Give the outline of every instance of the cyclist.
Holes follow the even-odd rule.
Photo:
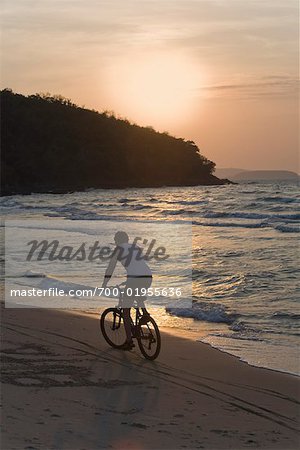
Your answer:
[[[131,327],[130,308],[132,307],[135,300],[139,301],[143,301],[146,299],[146,295],[141,295],[151,286],[152,280],[152,273],[144,258],[141,255],[141,248],[135,243],[130,244],[128,234],[122,230],[115,233],[114,239],[116,246],[113,252],[106,271],[102,287],[105,288],[114,272],[118,260],[126,270],[127,275],[122,302],[124,323],[126,334],[126,341],[122,348],[125,350],[131,350],[134,346],[131,333]]]

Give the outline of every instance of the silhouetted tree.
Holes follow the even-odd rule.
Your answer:
[[[31,95],[27,97],[6,89],[1,92],[1,114],[2,148],[1,180],[2,194],[58,191],[82,190],[88,188],[112,188],[178,185],[217,184],[223,183],[213,175],[215,164],[203,156],[194,142],[173,137],[166,133],[160,133],[149,127],[141,127],[124,119],[118,119],[110,112],[100,113],[77,106],[70,100],[58,95],[53,96],[48,93]]]

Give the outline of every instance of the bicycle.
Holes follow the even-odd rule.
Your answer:
[[[161,339],[159,329],[154,319],[150,315],[142,302],[142,306],[137,304],[133,307],[135,310],[135,316],[134,321],[130,315],[132,339],[133,338],[137,340],[140,351],[145,358],[149,360],[153,360],[157,358],[160,352],[161,346]],[[103,336],[108,344],[114,348],[122,348],[126,341],[126,335],[123,317],[122,295],[118,285],[117,287],[119,290],[119,303],[116,307],[112,307],[105,309],[100,318],[100,328]]]

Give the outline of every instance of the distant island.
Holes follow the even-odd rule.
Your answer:
[[[83,190],[90,188],[113,188],[200,185],[218,185],[228,183],[228,180],[222,180],[214,175],[215,163],[203,156],[194,142],[171,136],[167,133],[160,133],[149,127],[142,127],[108,113],[101,113],[78,106],[61,96],[53,96],[46,94],[39,94],[24,96],[7,89],[1,91],[1,128],[2,132],[1,175],[1,195],[37,192],[65,192]]]
[[[215,171],[216,175],[221,178],[229,178],[234,181],[238,182],[239,181],[299,181],[300,179],[299,175],[296,172],[284,170],[249,170],[234,168],[220,168]]]

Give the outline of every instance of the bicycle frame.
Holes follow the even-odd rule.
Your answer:
[[[135,310],[135,315],[133,317],[129,314],[130,318],[131,336],[137,340],[141,352],[146,359],[152,360],[156,359],[160,351],[161,344],[161,340],[158,326],[145,307],[144,302],[140,299],[137,301],[133,300],[133,305],[130,307],[123,306],[121,290],[119,288],[119,300],[118,305],[107,309],[102,313],[100,320],[100,327],[103,335],[106,340],[112,347],[121,348],[125,344],[118,340],[116,341],[108,335],[105,329],[105,319],[107,314],[113,314],[108,330],[116,331],[121,327],[124,319],[124,310],[130,311],[131,307]],[[124,337],[124,328],[121,332],[122,339]]]
[[[138,335],[138,332],[137,334],[139,321],[145,312],[147,315],[148,313],[146,309],[147,308],[142,308],[143,314],[141,314],[140,309],[141,308],[134,308],[135,310],[135,319],[133,320],[130,314],[131,326],[132,337],[137,339]]]
[[[141,305],[135,305],[128,309],[135,309],[135,318],[133,319],[130,314],[131,327],[132,335],[133,338],[137,338],[137,332],[139,321],[143,315],[149,315],[149,313],[146,308],[143,301],[142,300],[140,301]],[[124,308],[122,304],[122,299],[123,297],[120,288],[121,285],[126,284],[124,283],[121,284],[116,286],[119,290],[119,302],[117,306],[117,308],[121,310],[121,314]]]

